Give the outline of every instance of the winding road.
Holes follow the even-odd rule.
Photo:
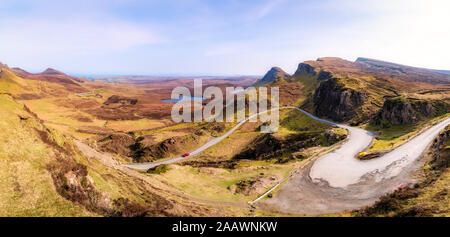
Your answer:
[[[282,186],[272,199],[265,200],[258,204],[264,208],[277,209],[282,212],[295,214],[312,215],[320,215],[348,211],[371,205],[385,194],[393,191],[402,185],[416,182],[414,174],[422,164],[420,159],[428,146],[433,140],[450,122],[450,117],[434,125],[412,139],[388,153],[378,158],[370,160],[360,160],[354,157],[370,144],[374,134],[362,129],[340,125],[339,126],[349,130],[349,137],[347,142],[339,148],[319,158],[297,173]]]
[[[186,157],[177,157],[162,161],[158,162],[152,162],[132,164],[123,165],[129,168],[140,170],[147,170],[158,166],[164,164],[172,164],[178,162],[182,160],[188,159],[198,155],[202,152],[214,145],[220,142],[229,136],[242,126],[246,122],[251,119],[261,114],[278,109],[296,109],[299,111],[306,113],[308,113],[296,107],[286,106],[264,111],[250,116],[244,120],[243,120],[225,134],[219,137],[212,139],[200,147],[190,153],[190,156]],[[330,124],[334,124],[327,121],[325,121]],[[318,119],[320,118],[315,118]]]

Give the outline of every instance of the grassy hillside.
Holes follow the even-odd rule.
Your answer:
[[[0,113],[2,114],[0,140],[0,187],[3,191],[0,195],[0,216],[150,216],[187,215],[185,214],[204,216],[215,212],[215,209],[196,204],[182,197],[172,194],[172,188],[151,177],[116,165],[118,163],[112,157],[95,154],[89,149],[82,152],[75,146],[71,138],[64,135],[55,130],[47,128],[27,107],[17,102],[10,95],[2,94],[0,98]]]
[[[2,115],[0,122],[0,151],[0,188],[2,191],[0,195],[0,216],[89,216],[94,214],[67,200],[57,193],[51,176],[47,169],[47,165],[55,161],[56,157],[55,151],[44,142],[41,138],[38,131],[42,131],[46,129],[30,114],[24,110],[23,106],[17,103],[9,95],[0,95],[0,112]]]
[[[24,93],[26,90],[27,84],[25,80],[17,76],[9,70],[5,68],[2,68],[0,72],[0,93],[17,94]]]

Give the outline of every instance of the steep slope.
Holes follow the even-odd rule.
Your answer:
[[[8,68],[4,67],[0,69],[0,93],[7,94],[18,94],[23,93],[30,89],[27,84],[26,81],[12,73]]]
[[[445,96],[450,89],[450,76],[423,69],[416,68],[369,59],[360,58],[355,62],[348,61],[339,58],[328,57],[324,58],[320,58],[315,61],[307,61],[300,63],[298,68],[294,75],[286,80],[287,84],[295,82],[302,85],[302,93],[304,97],[302,107],[319,116],[331,118],[336,121],[345,121],[353,124],[357,124],[369,121],[383,105],[386,99],[399,96],[410,97],[422,93],[433,93],[438,91]]]
[[[0,93],[0,113],[3,117],[0,121],[0,178],[0,216],[149,216],[197,216],[218,215],[218,210],[194,202],[173,192],[172,188],[150,176],[129,170],[118,165],[112,156],[101,155],[102,161],[97,157],[97,153],[82,151],[78,143],[74,143],[72,138],[46,126],[29,108],[18,102],[10,94]],[[4,84],[0,84],[0,90],[5,91]],[[82,145],[89,151],[94,151],[86,145]],[[222,212],[223,215],[231,215],[227,212]]]
[[[397,97],[398,98],[387,99],[383,106],[373,119],[371,123],[375,125],[380,125],[383,127],[388,127],[392,125],[399,125],[415,123],[419,121],[438,116],[440,116],[450,111],[450,103],[447,103],[441,100],[419,100],[417,99]]]
[[[265,75],[262,79],[258,80],[255,84],[255,86],[261,86],[266,85],[273,82],[278,79],[286,79],[291,76],[288,74],[280,68],[278,67],[272,67]]]
[[[0,135],[0,180],[1,178],[0,187],[2,191],[0,195],[0,216],[79,216],[94,215],[94,214],[82,208],[78,207],[73,203],[67,200],[57,193],[53,184],[53,180],[47,168],[48,165],[56,161],[57,155],[61,153],[54,147],[48,146],[44,140],[42,139],[47,132],[45,128],[22,106],[14,101],[9,95],[0,95],[0,112],[2,116],[0,123],[0,128],[2,132]]]

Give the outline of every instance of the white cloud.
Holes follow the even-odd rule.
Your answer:
[[[331,1],[315,5],[313,9],[307,9],[323,14],[330,13],[336,20],[330,24],[327,20],[311,29],[300,28],[285,32],[283,41],[290,49],[285,58],[298,62],[326,56],[335,56],[353,60],[360,56],[374,58],[413,66],[443,69],[449,69],[450,55],[450,28],[448,24],[450,16],[447,12],[450,7],[450,2],[443,0],[426,1],[416,0],[401,0],[397,1],[379,0],[352,1],[343,0],[341,1]],[[292,70],[297,66],[286,63],[287,67]]]
[[[59,20],[10,19],[0,19],[0,54],[6,54],[11,53],[28,55],[34,53],[51,54],[55,53],[60,54],[87,54],[105,52],[120,51],[143,45],[159,43],[164,39],[155,33],[150,29],[122,21],[114,20],[95,20],[81,19]]]
[[[342,44],[347,48],[354,52],[359,51],[361,56],[369,56],[414,66],[444,68],[448,68],[448,62],[450,62],[450,48],[448,43],[450,40],[450,28],[447,23],[450,22],[450,16],[447,11],[450,9],[450,3],[447,1],[417,1],[409,1],[397,2],[393,5],[392,1],[378,2],[377,13],[367,24],[361,25],[356,24],[343,29],[341,35],[348,35],[352,37]]]

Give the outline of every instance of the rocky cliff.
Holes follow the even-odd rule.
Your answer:
[[[351,119],[355,117],[356,111],[364,102],[365,98],[364,93],[356,91],[352,89],[344,87],[346,85],[341,84],[335,79],[329,79],[329,80],[322,82],[319,87],[315,91],[313,99],[314,103],[314,113],[319,116],[323,117],[327,117],[332,119],[336,121],[346,121]]]
[[[385,101],[383,106],[376,115],[371,122],[371,124],[385,126],[407,124],[415,123],[423,119],[441,115],[446,113],[446,112],[450,111],[450,105],[444,101],[434,100],[424,100],[401,98],[393,98]]]
[[[321,117],[328,118],[340,122],[346,122],[353,125],[370,122],[377,113],[383,106],[387,106],[384,110],[382,118],[390,121],[394,124],[410,123],[418,120],[412,115],[417,111],[425,117],[432,117],[436,115],[432,107],[438,112],[443,105],[435,102],[432,106],[426,103],[414,103],[401,108],[396,105],[385,103],[386,99],[407,95],[412,98],[421,99],[441,99],[449,104],[450,79],[447,75],[427,69],[418,68],[365,58],[359,58],[354,62],[335,57],[323,57],[316,60],[305,61],[299,64],[298,68],[294,74],[284,80],[277,80],[270,85],[279,87],[282,97],[288,97],[280,104],[298,106]],[[395,108],[388,107],[393,105]]]

